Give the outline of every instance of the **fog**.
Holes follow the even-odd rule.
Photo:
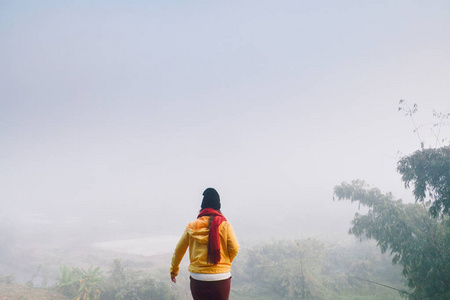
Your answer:
[[[336,239],[345,238],[357,206],[333,201],[333,188],[342,182],[359,178],[406,201],[415,201],[396,173],[396,160],[420,147],[411,119],[397,110],[401,98],[420,107],[414,118],[426,146],[433,145],[436,140],[429,128],[433,111],[448,112],[450,95],[450,25],[448,1],[378,1],[374,3],[351,1],[64,1],[0,1],[0,188],[2,239],[9,248],[21,246],[26,257],[37,240],[45,244],[53,256],[60,247],[62,253],[75,245],[88,249],[110,247],[121,253],[170,253],[186,224],[197,216],[204,188],[215,187],[221,196],[223,214],[231,221],[240,241],[317,236]],[[21,273],[10,262],[0,273]],[[116,242],[131,239],[125,250]],[[152,244],[165,245],[162,249],[153,249]]]

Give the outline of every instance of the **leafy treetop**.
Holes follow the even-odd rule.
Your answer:
[[[417,202],[424,202],[428,196],[432,203],[430,208],[430,212],[435,218],[441,214],[450,215],[450,146],[434,149],[421,149],[408,156],[406,156],[399,160],[397,167],[398,172],[401,174],[406,187],[413,183],[414,187],[413,193]]]

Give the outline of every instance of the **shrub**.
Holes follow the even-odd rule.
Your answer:
[[[60,268],[60,275],[56,289],[61,293],[67,296],[72,297],[77,297],[77,299],[90,300],[96,300],[100,299],[100,292],[99,285],[104,279],[101,274],[100,267],[94,268],[91,266],[87,271],[79,268],[64,266]]]
[[[102,298],[114,300],[126,300],[130,299],[139,300],[151,300],[155,299],[162,300],[173,300],[177,299],[174,292],[170,288],[168,284],[158,281],[148,274],[141,271],[137,271],[125,270],[120,260],[114,260],[112,268],[110,272],[110,276],[107,278],[102,287]]]

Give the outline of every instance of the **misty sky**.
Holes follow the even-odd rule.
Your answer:
[[[450,1],[89,1],[0,1],[0,198],[3,214],[18,212],[64,216],[95,215],[101,220],[115,219],[120,213],[144,222],[163,216],[190,221],[198,211],[203,190],[212,185],[221,194],[223,211],[230,220],[251,214],[264,218],[271,216],[307,219],[321,211],[324,215],[337,217],[344,204],[332,202],[333,187],[341,182],[359,178],[407,200],[410,193],[405,191],[395,168],[399,156],[418,149],[419,143],[410,120],[397,110],[400,98],[419,105],[416,123],[421,124],[431,121],[433,109],[450,112]],[[425,126],[421,133],[426,145],[435,145],[430,132]]]

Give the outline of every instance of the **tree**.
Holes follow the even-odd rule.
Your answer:
[[[423,203],[428,195],[431,201],[430,212],[435,218],[441,214],[450,215],[450,146],[435,149],[423,149],[419,150],[414,153],[399,160],[397,170],[401,175],[406,187],[413,183],[414,187],[413,193],[417,201]]]
[[[424,143],[418,130],[426,127],[423,125],[417,126],[414,117],[418,110],[417,104],[414,104],[412,109],[404,100],[400,100],[398,110],[405,112],[405,116],[410,117],[419,141],[421,146],[419,150],[410,155],[404,157],[399,160],[397,166],[397,170],[402,176],[406,188],[410,187],[411,182],[414,186],[413,193],[417,202],[424,203],[428,196],[430,205],[429,211],[434,218],[442,215],[450,216],[450,145],[444,145],[448,139],[441,137],[442,131],[445,126],[450,126],[450,113],[446,112],[441,112],[433,111],[434,122],[428,126],[433,135],[435,142],[435,148],[431,147],[427,149],[424,148]]]
[[[450,230],[450,222],[447,215],[440,218],[433,218],[424,206],[419,204],[405,204],[400,200],[395,200],[392,194],[383,194],[378,188],[369,188],[367,184],[360,180],[349,183],[343,183],[334,190],[335,196],[340,200],[348,199],[353,202],[357,202],[369,208],[366,215],[356,214],[349,232],[357,237],[365,237],[376,240],[383,253],[389,250],[393,257],[392,262],[403,266],[403,274],[406,278],[408,286],[414,290],[410,297],[422,299],[450,299]]]
[[[416,204],[403,204],[401,200],[395,200],[391,193],[383,194],[378,188],[371,188],[362,181],[358,180],[335,187],[334,194],[339,200],[346,200],[355,201],[368,208],[368,212],[364,215],[356,214],[352,222],[352,226],[349,233],[361,238],[365,237],[376,240],[383,253],[389,250],[393,257],[392,262],[403,266],[403,274],[406,278],[408,286],[414,289],[412,297],[422,299],[450,299],[450,146],[444,144],[446,140],[440,138],[442,126],[449,125],[450,113],[438,113],[434,111],[433,116],[439,120],[432,125],[431,130],[436,141],[435,148],[425,149],[423,140],[418,130],[424,126],[417,126],[413,116],[417,111],[418,107],[415,103],[412,109],[404,101],[400,100],[399,111],[404,111],[405,115],[410,117],[420,143],[420,149],[415,152],[400,159],[397,164],[397,170],[402,176],[406,188],[414,184],[413,194],[416,200]]]

